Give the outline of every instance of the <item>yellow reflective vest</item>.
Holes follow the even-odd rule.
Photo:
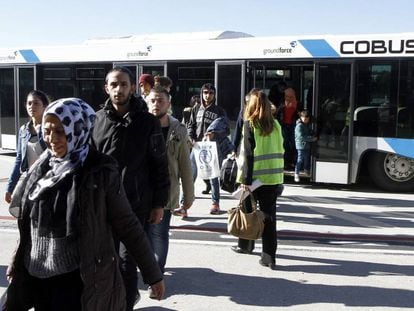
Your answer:
[[[252,179],[253,181],[257,179],[261,181],[265,185],[283,184],[284,157],[283,138],[280,124],[275,119],[275,128],[268,136],[261,136],[261,130],[253,126],[253,131],[255,143],[253,154],[254,158],[253,163],[253,174]],[[242,176],[242,166],[244,163],[239,164],[238,182],[243,183]],[[244,159],[244,139],[242,139],[241,146],[241,152],[240,157]],[[243,129],[243,137],[244,135],[244,127]]]

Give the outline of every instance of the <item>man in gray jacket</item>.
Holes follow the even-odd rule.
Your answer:
[[[180,186],[180,178],[182,186],[183,198],[182,208],[186,215],[186,210],[191,207],[194,200],[194,187],[191,164],[189,154],[189,142],[186,127],[173,117],[167,114],[170,107],[169,93],[163,87],[159,86],[152,89],[146,99],[149,107],[149,112],[159,119],[166,144],[170,182],[170,188],[168,202],[164,210],[163,218],[159,224],[151,224],[148,228],[148,236],[153,247],[156,259],[162,272],[164,273],[169,244],[169,232],[171,216],[172,211],[179,208]]]

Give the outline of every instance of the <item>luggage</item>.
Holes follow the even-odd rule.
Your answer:
[[[236,160],[234,156],[230,156],[223,160],[223,161],[220,173],[220,185],[222,190],[232,193],[236,190],[239,185],[236,181],[237,173],[237,165]]]

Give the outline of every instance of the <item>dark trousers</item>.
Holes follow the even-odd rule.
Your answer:
[[[126,293],[126,304],[127,306],[126,311],[132,311],[138,294],[139,294],[138,287],[138,278],[137,265],[135,261],[129,253],[127,249],[123,243],[119,241],[115,241],[116,248],[118,248],[120,270],[122,275]],[[137,214],[138,218],[147,233],[146,226],[148,224],[147,220],[150,214]]]
[[[122,276],[125,288],[126,294],[126,299],[127,311],[132,311],[135,303],[135,300],[138,294],[138,278],[137,265],[122,242],[119,242],[119,259],[120,269]]]
[[[285,151],[284,156],[284,160],[285,168],[290,169],[295,165],[296,161],[296,157],[295,136],[295,124],[290,125],[286,124],[282,124],[282,131],[284,142],[284,147]]]
[[[75,271],[68,273],[44,279],[37,278],[30,275],[26,272],[27,281],[30,289],[30,295],[33,302],[34,310],[37,311],[66,311],[81,310],[81,295],[83,288],[83,284],[81,279],[79,270],[75,270]]]
[[[274,263],[276,252],[277,247],[276,228],[276,211],[277,189],[278,185],[264,185],[254,190],[253,195],[256,201],[260,206],[260,210],[264,212],[266,215],[264,230],[262,236],[262,258],[269,257]],[[238,242],[238,246],[243,249],[250,251],[254,249],[254,241],[249,240],[239,239]],[[250,197],[246,198],[244,203],[246,208],[248,212],[252,210]]]

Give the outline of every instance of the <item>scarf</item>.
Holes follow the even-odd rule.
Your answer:
[[[95,118],[95,112],[88,104],[77,98],[63,98],[52,103],[45,109],[42,125],[44,139],[45,135],[44,128],[46,115],[51,114],[57,117],[63,125],[67,140],[67,154],[61,158],[54,157],[48,148],[33,166],[33,170],[29,171],[27,185],[30,189],[27,194],[28,198],[22,205],[30,204],[30,218],[41,236],[50,235],[57,237],[73,235],[76,231],[76,221],[78,213],[77,206],[77,191],[79,184],[79,172],[88,154],[89,148],[89,137],[92,130]]]

